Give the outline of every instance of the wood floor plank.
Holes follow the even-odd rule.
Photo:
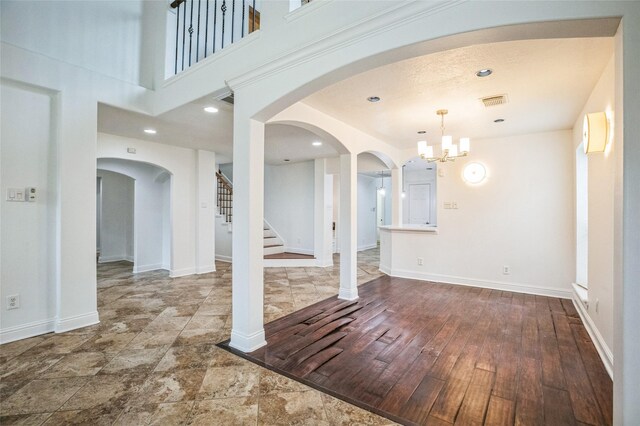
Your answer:
[[[267,346],[244,356],[320,389],[330,390],[332,394],[405,424],[524,425],[611,424],[612,384],[587,332],[568,301],[542,296],[386,277],[382,277],[359,287],[360,300],[351,302],[330,298],[266,325]]]
[[[468,388],[465,394],[463,401],[456,419],[456,424],[464,425],[471,424],[482,424],[484,420],[485,415],[491,394],[495,377],[495,373],[484,369],[476,368],[474,372]]]
[[[555,313],[553,317],[558,339],[559,348],[568,391],[576,420],[586,423],[599,425],[604,423],[603,417],[589,379],[580,353],[574,338],[574,335],[563,311],[562,313]]]
[[[488,404],[486,418],[484,424],[487,426],[509,426],[514,424],[514,402],[510,400],[505,399],[492,395]]]
[[[582,324],[571,324],[571,327],[590,381],[594,390],[594,393],[602,414],[604,423],[607,425],[613,424],[613,411],[612,402],[610,397],[613,392],[613,383],[600,358],[595,347],[590,338],[585,328]]]
[[[391,390],[385,394],[384,399],[378,407],[382,410],[392,412],[399,411],[406,403],[424,378],[425,375],[437,358],[423,352],[405,371],[404,375],[396,382]]]
[[[554,387],[558,389],[566,389],[566,384],[559,351],[557,338],[555,332],[542,332],[540,335],[542,361],[543,379],[543,383],[548,386]]]
[[[409,399],[404,405],[401,410],[407,419],[418,424],[422,424],[426,422],[431,408],[444,385],[444,381],[429,376],[425,376],[422,381],[418,386]]]
[[[545,424],[552,425],[575,425],[575,420],[571,406],[571,401],[567,391],[561,390],[546,386],[543,387],[544,403],[544,418]]]

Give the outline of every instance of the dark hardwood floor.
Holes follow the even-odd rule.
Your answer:
[[[572,425],[586,424],[597,425],[612,423],[612,383],[571,301],[567,300],[470,287],[394,278],[384,276],[359,287],[360,299],[352,302],[331,298],[265,325],[268,345],[243,357],[403,424]]]

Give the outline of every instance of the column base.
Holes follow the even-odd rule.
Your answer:
[[[359,298],[357,288],[349,289],[344,288],[340,288],[339,290],[338,299],[351,301]]]
[[[231,347],[246,353],[252,352],[267,344],[265,337],[264,329],[262,329],[255,333],[248,335],[238,331],[232,330],[231,335],[231,339],[229,345]]]

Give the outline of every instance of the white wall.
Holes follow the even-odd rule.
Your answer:
[[[284,240],[286,251],[307,254],[314,254],[314,161],[307,161],[293,164],[273,166],[265,164],[264,203],[265,219]]]
[[[206,186],[204,182],[199,185],[198,175],[215,179],[215,161],[198,164],[198,151],[101,133],[98,136],[98,158],[114,158],[127,159],[157,165],[171,173],[171,192],[172,258],[171,273],[173,277],[192,274],[202,271],[215,270],[213,255],[205,264],[198,264],[197,255],[197,246],[214,247],[215,233],[213,220],[206,223],[207,229],[197,229],[201,214],[215,216],[215,202],[199,204],[197,191],[200,186]],[[159,195],[157,207],[159,211],[168,207],[162,205],[163,196]],[[136,154],[129,154],[126,148],[136,148]],[[205,171],[202,167],[209,167],[209,172]]]
[[[141,57],[144,53],[141,48],[143,33],[142,15],[145,1],[10,1],[2,1],[1,32],[2,41],[44,55],[131,83],[141,83]]]
[[[97,174],[101,182],[101,192],[100,209],[97,213],[99,218],[100,244],[100,252],[99,263],[125,260],[134,262],[134,193],[134,179],[121,173],[105,170],[101,170],[99,161]]]
[[[369,176],[358,174],[357,181],[357,239],[358,251],[377,246],[377,227],[376,218],[377,190],[380,180]]]
[[[573,147],[570,130],[477,141],[472,157],[442,166],[445,175],[438,178],[438,234],[392,232],[393,239],[389,240],[389,231],[382,238],[383,251],[390,251],[391,265],[382,265],[394,275],[531,292],[569,297],[571,283],[575,274],[573,239]],[[474,186],[466,184],[461,177],[463,166],[470,162],[481,162],[488,168],[488,177],[484,183]],[[444,201],[457,202],[458,209],[443,209]],[[503,275],[503,266],[510,266],[510,275]],[[424,266],[417,266],[417,257],[424,258]]]
[[[52,330],[56,313],[55,237],[56,199],[56,182],[55,141],[51,140],[49,130],[52,105],[50,96],[35,89],[8,85],[3,82],[0,93],[2,117],[0,144],[0,234],[1,238],[0,273],[0,343]],[[35,202],[7,202],[6,198],[7,188],[19,188],[23,189],[28,186],[37,187],[37,198]],[[9,295],[20,295],[20,309],[7,310],[6,299]],[[96,190],[93,178],[92,189]]]
[[[614,140],[605,153],[587,153],[588,171],[588,270],[588,295],[589,303],[585,311],[605,345],[605,352],[611,355],[614,331],[613,324],[614,307],[613,300],[614,265],[614,201],[617,167],[615,157],[620,145],[616,142],[614,134]],[[573,144],[576,148],[582,141],[583,118],[586,113],[605,111],[613,112],[615,108],[615,59],[612,57],[578,117],[573,128]]]
[[[163,268],[164,261],[171,256],[163,252],[165,247],[170,246],[171,232],[165,233],[163,224],[167,219],[163,218],[165,210],[163,201],[171,196],[163,191],[170,190],[170,186],[164,183],[171,178],[167,171],[158,167],[136,161],[117,159],[102,159],[97,162],[99,170],[106,170],[133,178],[135,187],[133,206],[120,204],[118,197],[127,196],[127,194],[120,193],[108,198],[103,197],[103,212],[102,219],[104,225],[109,220],[117,222],[117,216],[133,211],[134,220],[133,227],[133,249],[134,273],[149,271]],[[108,233],[103,227],[102,236],[107,237]],[[131,227],[127,228],[125,222],[123,231],[127,232]],[[110,208],[109,203],[116,205]],[[122,210],[116,209],[122,206]]]

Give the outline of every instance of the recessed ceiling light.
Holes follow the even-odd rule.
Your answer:
[[[218,108],[212,106],[208,106],[204,108],[204,111],[208,113],[217,113],[219,111]]]
[[[427,132],[425,130],[421,130],[416,133],[420,134],[424,134]]]
[[[370,102],[376,103],[374,102],[378,102],[382,99],[380,97],[376,96],[371,96],[366,99]]]
[[[144,129],[144,132],[148,134],[156,134],[157,132],[156,130],[151,128],[146,128],[148,129]]]
[[[495,118],[494,123],[501,123],[505,121],[505,119],[499,118],[500,119],[496,119]]]
[[[315,146],[321,146],[322,144],[323,143],[319,141],[316,141],[312,142],[312,145]]]
[[[492,70],[490,69],[482,69],[476,72],[476,76],[481,77],[486,77],[492,74]]]
[[[287,162],[291,161],[289,160],[291,159],[285,159],[282,161]]]

